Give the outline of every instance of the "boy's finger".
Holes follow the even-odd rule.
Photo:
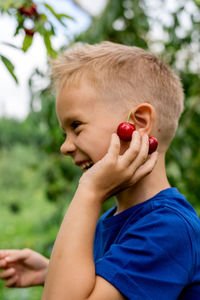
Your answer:
[[[142,165],[138,168],[134,175],[133,180],[133,184],[143,178],[147,175],[151,173],[153,169],[156,164],[158,157],[158,153],[157,151],[151,154],[149,159]]]
[[[4,250],[0,250],[0,259],[4,258],[9,255],[12,255],[19,252],[21,250],[11,249],[2,249]]]
[[[126,166],[128,167],[135,159],[140,151],[141,145],[141,136],[139,132],[138,131],[134,131],[132,135],[132,139],[128,149],[125,152],[121,157],[121,159],[125,165]]]
[[[119,155],[120,151],[120,142],[119,138],[116,133],[113,133],[111,137],[110,147],[109,147],[108,151],[108,155],[110,155],[115,159],[117,159]]]
[[[15,262],[15,261],[27,258],[27,254],[26,250],[18,250],[18,251],[16,250],[15,252],[8,254],[5,258],[6,262],[10,263],[11,262]]]
[[[7,261],[6,263],[5,259],[0,259],[0,268],[5,268],[7,265]]]
[[[0,272],[0,277],[1,279],[5,279],[10,277],[14,275],[16,271],[15,270],[14,268],[10,268],[2,272]]]
[[[17,283],[18,277],[16,274],[15,276],[5,281],[4,286],[9,287],[13,286],[14,284],[15,286],[16,281]]]
[[[147,134],[145,134],[142,136],[141,143],[141,147],[139,152],[137,156],[133,162],[131,166],[134,170],[135,171],[146,161],[148,157],[149,145],[149,139]]]
[[[7,254],[9,250],[0,250],[0,259],[5,258],[5,257]]]

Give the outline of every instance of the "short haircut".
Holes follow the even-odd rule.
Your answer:
[[[170,67],[165,64],[162,60],[155,55],[138,47],[122,45],[110,42],[101,42],[103,43],[93,45],[85,44],[78,44],[60,54],[57,60],[51,61],[52,69],[52,77],[55,85],[58,90],[64,85],[77,86],[80,84],[81,80],[86,79],[102,98],[109,102],[108,104],[112,106],[117,105],[124,105],[131,109],[134,105],[138,105],[145,102],[150,104],[156,109],[156,122],[159,128],[158,133],[159,141],[168,147],[177,129],[179,119],[184,107],[184,95],[182,85],[179,78]]]

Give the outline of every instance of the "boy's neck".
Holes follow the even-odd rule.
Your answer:
[[[117,214],[132,206],[145,201],[149,199],[161,191],[165,189],[170,187],[166,174],[165,165],[165,154],[159,154],[159,157],[157,163],[152,172],[132,187],[121,192],[116,195],[117,203],[117,210],[115,214]]]

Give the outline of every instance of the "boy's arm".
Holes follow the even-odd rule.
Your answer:
[[[108,198],[116,192],[129,187],[146,175],[152,171],[157,159],[157,153],[152,154],[150,158],[144,163],[148,155],[148,137],[144,136],[141,142],[140,135],[134,132],[134,137],[128,150],[123,155],[119,156],[120,148],[120,143],[117,135],[113,136],[111,144],[107,154],[103,159],[98,162],[82,176],[77,190],[68,210],[65,216],[55,243],[50,262],[42,300],[53,300],[57,299],[62,300],[90,300],[108,300],[122,300],[124,298],[117,289],[105,280],[95,274],[95,266],[93,258],[93,243],[96,225],[104,200]]]
[[[78,188],[61,226],[52,254],[43,296],[43,300],[60,299],[58,300],[75,299],[83,300],[90,299],[111,299],[119,300],[124,299],[118,291],[112,285],[102,278],[95,275],[95,266],[93,258],[93,239],[97,221],[100,213],[102,200],[95,194],[89,192],[81,188]]]

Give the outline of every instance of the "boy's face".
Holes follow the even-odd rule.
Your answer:
[[[112,133],[116,132],[117,126],[127,118],[128,112],[123,112],[118,108],[113,107],[113,111],[109,108],[104,100],[98,98],[97,92],[88,85],[83,83],[77,88],[62,88],[58,95],[56,105],[56,110],[60,125],[66,134],[66,139],[61,147],[62,154],[71,156],[74,162],[80,166],[84,171],[85,169],[83,163],[88,161],[94,164],[106,154],[109,146]],[[123,153],[124,149],[128,147],[126,142],[126,146],[122,144],[121,151]]]

